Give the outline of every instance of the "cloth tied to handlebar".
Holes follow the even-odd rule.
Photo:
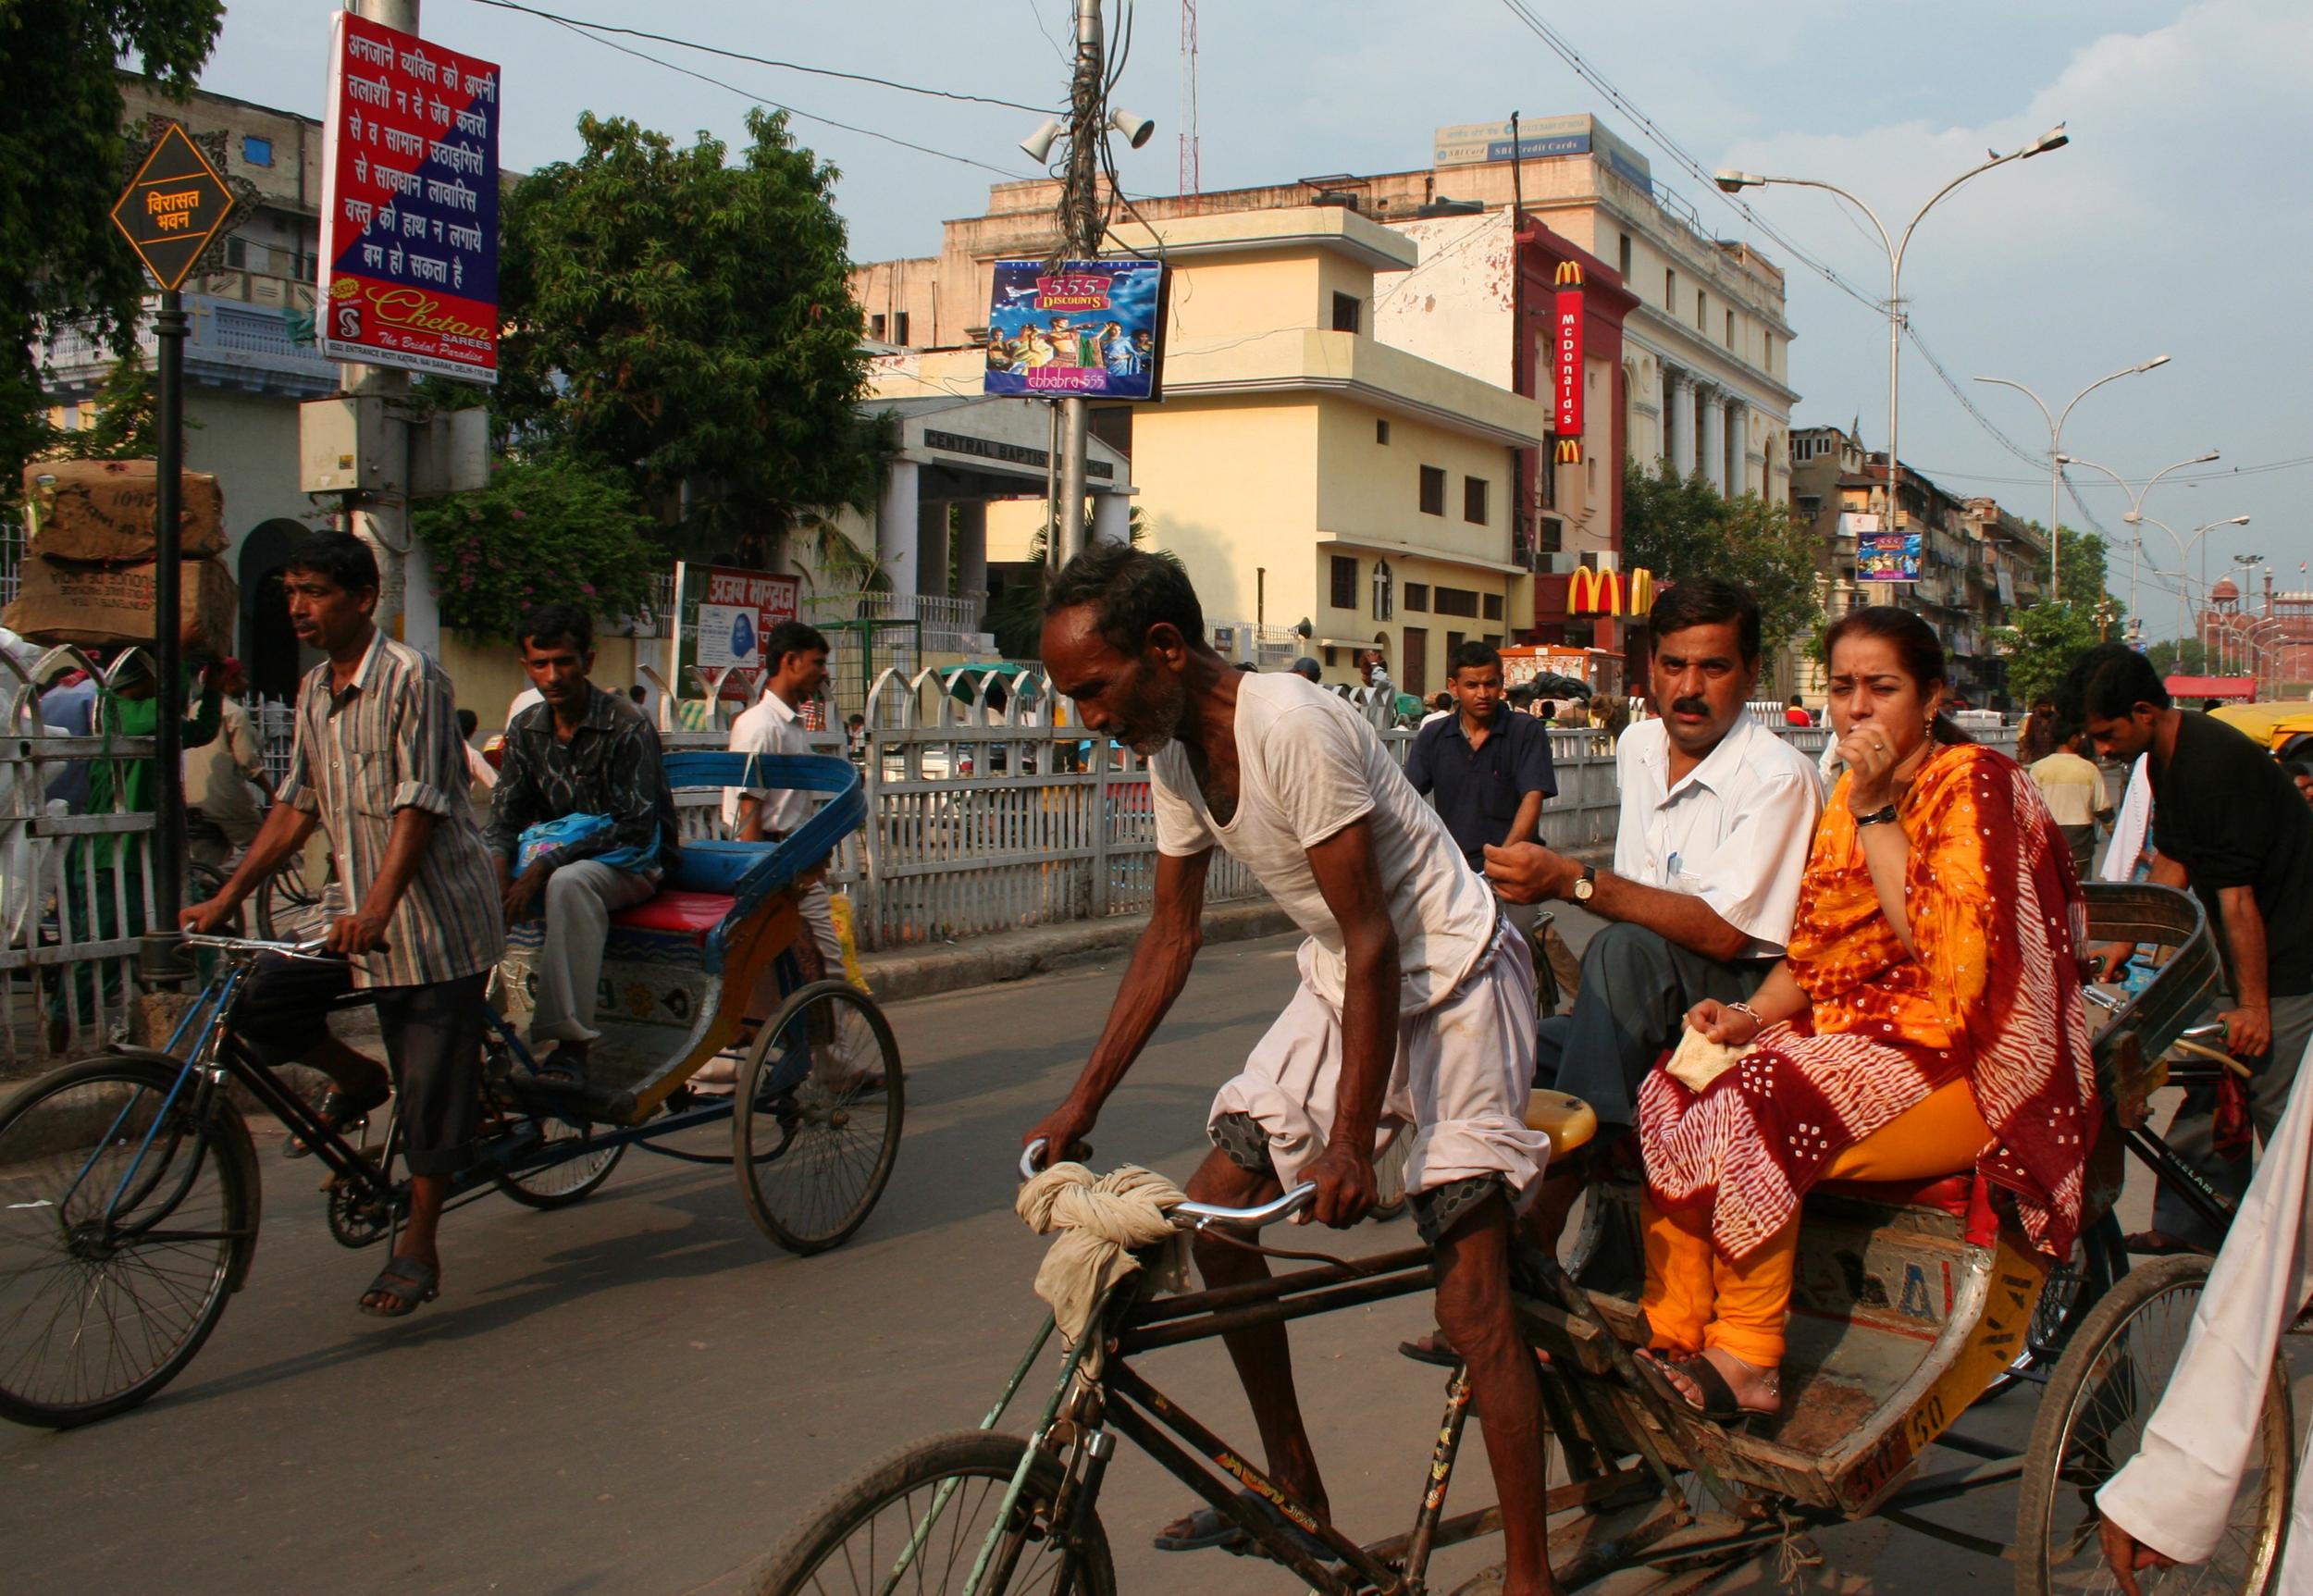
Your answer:
[[[1169,1212],[1186,1197],[1170,1180],[1132,1164],[1097,1177],[1082,1164],[1063,1162],[1049,1166],[1021,1187],[1015,1204],[1017,1213],[1038,1235],[1059,1231],[1034,1280],[1035,1293],[1051,1306],[1058,1328],[1070,1346],[1082,1334],[1105,1292],[1144,1266],[1160,1290],[1178,1291],[1187,1282],[1188,1237],[1174,1228]],[[1158,1248],[1144,1260],[1136,1250]]]

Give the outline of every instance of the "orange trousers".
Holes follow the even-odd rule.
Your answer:
[[[1798,1214],[1769,1241],[1740,1262],[1728,1263],[1713,1247],[1708,1212],[1659,1210],[1649,1198],[1642,1208],[1646,1276],[1642,1303],[1652,1332],[1650,1345],[1685,1355],[1716,1346],[1755,1367],[1779,1367],[1786,1348],[1785,1328],[1799,1247],[1800,1218]],[[1832,1157],[1822,1178],[1863,1181],[1917,1181],[1967,1169],[1993,1138],[1964,1076],[1948,1083],[1881,1129]]]

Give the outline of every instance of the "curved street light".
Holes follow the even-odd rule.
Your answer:
[[[2051,513],[2048,524],[2050,568],[2047,601],[2056,602],[2059,596],[2059,536],[2061,470],[2061,432],[2072,408],[2095,390],[2126,376],[2147,372],[2168,363],[2171,357],[2165,353],[2109,374],[2083,389],[2058,413],[2051,414],[2049,407],[2033,390],[2018,380],[1978,375],[1973,381],[2009,387],[2025,394],[2038,407],[2049,429],[2051,467]]]
[[[2065,124],[2059,124],[2019,150],[1992,157],[1945,183],[1911,218],[1899,237],[1893,235],[1869,204],[1841,187],[1818,179],[1769,176],[1729,169],[1720,169],[1713,178],[1719,189],[1731,194],[1746,188],[1774,185],[1811,187],[1829,192],[1856,207],[1871,221],[1888,257],[1890,288],[1886,304],[1889,335],[1887,427],[1886,442],[1889,526],[1897,511],[1897,488],[1900,472],[1899,446],[1899,379],[1900,338],[1903,323],[1899,274],[1915,228],[1941,199],[1972,179],[1997,167],[2059,149],[2070,142]]]
[[[2097,470],[2112,480],[2130,499],[2130,508],[2121,519],[2134,528],[2143,520],[2141,505],[2153,487],[2165,476],[2186,465],[2216,462],[2220,458],[2220,451],[2212,448],[2202,454],[2164,466],[2137,489],[2132,489],[2124,478],[2109,467],[2081,457],[2058,453],[2053,457],[2059,477],[2064,467],[2076,464]],[[2132,631],[2139,625],[2137,554],[2141,540],[2132,540],[2131,592],[2129,606]]]
[[[2212,521],[2195,527],[2190,535],[2182,537],[2171,527],[2156,518],[2138,513],[2134,518],[2139,525],[2155,525],[2170,536],[2179,553],[2178,575],[2179,581],[2180,622],[2179,636],[2181,639],[2191,629],[2190,604],[2194,583],[2185,574],[2192,551],[2208,532],[2221,526],[2249,525],[2252,518],[2245,514]],[[2205,603],[2207,590],[2206,562],[2204,557],[2200,583]]]

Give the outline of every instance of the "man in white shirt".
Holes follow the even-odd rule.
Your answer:
[[[1650,692],[1659,716],[1629,727],[1615,749],[1621,799],[1614,868],[1588,868],[1534,843],[1486,849],[1488,874],[1509,901],[1569,900],[1609,922],[1588,944],[1573,1011],[1540,1021],[1537,1085],[1574,1094],[1592,1105],[1605,1137],[1633,1125],[1639,1084],[1664,1050],[1676,1044],[1684,1013],[1701,999],[1745,1000],[1785,950],[1811,839],[1824,799],[1814,764],[1748,713],[1761,664],[1760,610],[1747,589],[1723,582],[1689,579],[1664,591],[1651,612]],[[1580,1169],[1556,1170],[1538,1201],[1538,1225],[1553,1234],[1579,1187]]]
[[[1349,705],[1293,674],[1239,674],[1207,645],[1198,598],[1179,567],[1120,544],[1096,543],[1057,575],[1047,594],[1041,655],[1056,689],[1074,699],[1083,725],[1148,758],[1158,847],[1155,907],[1091,1058],[1066,1102],[1027,1133],[1055,1161],[1077,1147],[1186,983],[1200,941],[1204,882],[1217,845],[1244,864],[1305,932],[1297,995],[1214,1102],[1206,1126],[1216,1144],[1187,1186],[1193,1199],[1234,1206],[1258,1203],[1304,1180],[1316,1185],[1313,1218],[1337,1227],[1354,1223],[1372,1206],[1377,1132],[1412,1135],[1405,1182],[1419,1228],[1437,1251],[1438,1315],[1465,1354],[1501,1502],[1505,1504],[1506,1593],[1548,1590],[1539,1383],[1515,1323],[1507,1281],[1512,1215],[1548,1158],[1548,1141],[1524,1125],[1534,1020],[1531,966],[1522,939],[1503,926],[1487,888],[1369,727]],[[1271,1475],[1302,1506],[1283,1511],[1249,1493],[1241,1511],[1308,1530],[1327,1521],[1327,1500],[1298,1407],[1284,1327],[1271,1322],[1225,1336],[1262,1436]],[[1161,1532],[1160,1550],[1193,1550],[1243,1541],[1238,1520],[1206,1506]],[[1208,1287],[1267,1279],[1261,1256],[1200,1235],[1195,1255]]]
[[[802,622],[785,621],[774,625],[762,639],[762,656],[771,669],[761,699],[736,719],[731,729],[730,751],[749,754],[809,755],[812,752],[798,712],[823,691],[828,677],[829,643],[823,634]],[[803,790],[749,786],[725,789],[723,803],[724,820],[733,837],[745,841],[781,840],[800,827],[814,812],[810,795]],[[821,872],[798,906],[811,936],[811,948],[804,951],[807,966],[815,959],[821,968],[808,972],[811,979],[843,976],[844,964],[841,944],[833,922],[831,892]]]

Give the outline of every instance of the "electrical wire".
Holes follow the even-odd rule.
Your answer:
[[[855,81],[928,97],[993,105],[1039,115],[1050,115],[1051,108],[1000,98],[909,84],[874,75],[785,61],[630,27],[568,17],[513,0],[471,0],[474,4],[512,11],[597,34],[616,34],[774,68]]]
[[[1976,405],[1973,399],[1922,340],[1907,315],[1902,323],[1905,336],[1954,397],[1985,431],[2010,453],[2030,464],[2047,464],[2046,455],[2036,455],[2008,436]]]
[[[2229,479],[2313,467],[2313,454],[2258,464],[2191,474],[2176,473],[2163,474],[2161,480],[2171,483],[2186,483]],[[1922,465],[1913,468],[1933,476],[1949,476],[2001,485],[2032,486],[2046,479],[1994,476],[1951,468],[1940,468]],[[2085,484],[2092,489],[2111,486],[2108,480],[2093,479]],[[2144,486],[2143,482],[2126,484],[2132,487]]]
[[[587,31],[583,26],[543,13],[533,14],[595,43],[731,93],[750,102],[796,117],[993,173],[1008,180],[1017,180],[1020,174],[977,159],[927,146],[884,132],[807,111],[785,103],[771,100],[731,83]],[[505,4],[508,0],[476,0],[483,4]]]

